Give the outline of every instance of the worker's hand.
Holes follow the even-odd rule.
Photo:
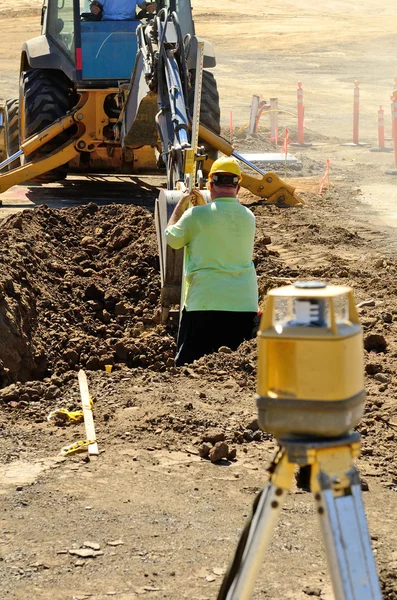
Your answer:
[[[186,212],[185,211],[188,207],[190,202],[192,201],[193,193],[190,193],[188,189],[185,189],[178,203],[178,206],[181,211],[182,212]]]
[[[203,196],[198,188],[193,188],[191,193],[187,188],[183,193],[182,196],[177,205],[180,214],[186,211],[189,206],[189,202],[194,207],[207,204],[206,203]]]
[[[193,188],[191,193],[189,195],[189,200],[193,206],[197,206],[204,205],[206,204],[205,200],[201,192],[198,188]]]

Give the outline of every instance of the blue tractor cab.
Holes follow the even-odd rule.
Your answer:
[[[81,21],[81,80],[98,80],[130,79],[134,65],[137,51],[137,42],[136,29],[140,23],[139,19],[129,21]]]
[[[141,23],[147,23],[154,15],[137,8],[136,18],[128,20],[96,20],[90,12],[90,0],[44,0],[41,20],[42,34],[23,45],[21,61],[21,72],[29,69],[55,69],[64,73],[71,81],[91,87],[105,87],[115,85],[121,80],[129,80],[135,64],[138,47],[136,31]],[[190,0],[159,0],[156,4],[158,10],[163,9],[177,13],[182,35],[194,36],[194,24],[192,18]]]

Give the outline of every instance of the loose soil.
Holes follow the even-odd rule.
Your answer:
[[[174,368],[176,328],[159,324],[159,270],[152,204],[162,178],[130,183],[98,179],[86,182],[71,178],[64,186],[19,186],[5,200],[0,227],[0,492],[2,500],[0,553],[1,597],[13,600],[87,600],[156,598],[214,600],[257,491],[267,482],[267,467],[277,447],[274,438],[257,429],[254,397],[256,385],[256,340],[247,341],[235,352],[218,352],[183,368]],[[239,152],[274,150],[265,119],[257,136],[248,136],[244,124],[248,118],[251,93],[262,93],[260,75],[265,74],[266,90],[283,100],[284,109],[293,110],[296,80],[305,70],[312,89],[308,96],[307,138],[314,147],[294,149],[300,166],[276,166],[277,173],[296,186],[305,206],[286,210],[269,206],[243,190],[239,199],[255,213],[257,228],[254,255],[262,307],[267,290],[300,279],[319,279],[353,288],[364,332],[366,409],[358,429],[362,437],[362,453],[357,462],[363,481],[363,495],[384,598],[397,599],[397,530],[396,525],[397,353],[397,245],[390,197],[396,197],[396,181],[384,171],[393,164],[391,156],[338,145],[349,138],[352,80],[361,77],[368,87],[364,103],[363,133],[375,144],[374,115],[395,74],[388,60],[394,4],[386,1],[383,15],[367,1],[360,13],[354,2],[319,3],[309,10],[303,3],[279,3],[265,10],[259,0],[248,6],[222,0],[214,7],[205,1],[195,5],[196,27],[214,43],[218,59],[217,76],[221,92],[225,136],[230,108],[234,116],[233,140]],[[331,600],[333,596],[313,498],[294,486],[286,501],[253,596],[257,600],[303,600],[311,596]],[[19,42],[38,33],[39,0],[26,11],[22,2],[6,2],[0,9],[3,31],[0,55],[4,99],[16,94]],[[100,456],[89,460],[86,453],[62,457],[60,449],[85,438],[84,425],[48,415],[56,409],[79,410],[80,402],[77,373],[82,367],[88,375]],[[225,439],[230,456],[215,463],[199,456],[203,440]],[[331,184],[318,194],[326,158],[331,158]],[[296,139],[295,123],[283,121]]]

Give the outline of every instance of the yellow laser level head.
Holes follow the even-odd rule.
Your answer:
[[[276,435],[307,435],[319,437],[336,437],[351,430],[358,422],[362,415],[365,395],[364,386],[363,349],[362,332],[351,288],[343,286],[330,286],[318,281],[312,282],[301,282],[269,291],[258,335],[258,368],[257,403],[259,410],[261,427]]]
[[[242,179],[241,174],[241,170],[238,161],[234,157],[227,156],[217,159],[212,165],[208,177],[210,181],[217,183],[220,175],[230,176],[230,183],[226,183],[226,185],[236,185],[240,183]],[[222,179],[218,182],[221,183]]]

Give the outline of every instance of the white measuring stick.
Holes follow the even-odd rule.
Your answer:
[[[81,369],[78,373],[78,378],[83,410],[86,435],[88,441],[93,441],[93,443],[88,446],[88,455],[99,455],[98,445],[96,442],[96,437],[93,416],[88,387],[88,384],[85,372]]]
[[[197,162],[195,159],[198,151],[198,146],[200,119],[203,68],[204,56],[204,42],[199,40],[197,47],[196,68],[196,72],[194,94],[194,102],[193,106],[191,146],[194,152],[194,160],[193,173],[186,178],[186,184],[189,191],[191,193],[193,188],[196,184]],[[186,275],[185,270],[185,261],[186,249],[184,249],[184,255],[182,271],[181,295],[179,315],[181,321],[184,302],[186,285],[185,280]],[[188,207],[191,207],[190,202]]]
[[[203,68],[204,56],[204,41],[198,41],[196,63],[196,70],[194,96],[193,115],[191,145],[194,151],[195,157],[199,149],[198,148],[201,103],[202,89]],[[196,177],[197,163],[195,159],[193,174],[189,182],[189,191],[191,191],[196,182]]]

